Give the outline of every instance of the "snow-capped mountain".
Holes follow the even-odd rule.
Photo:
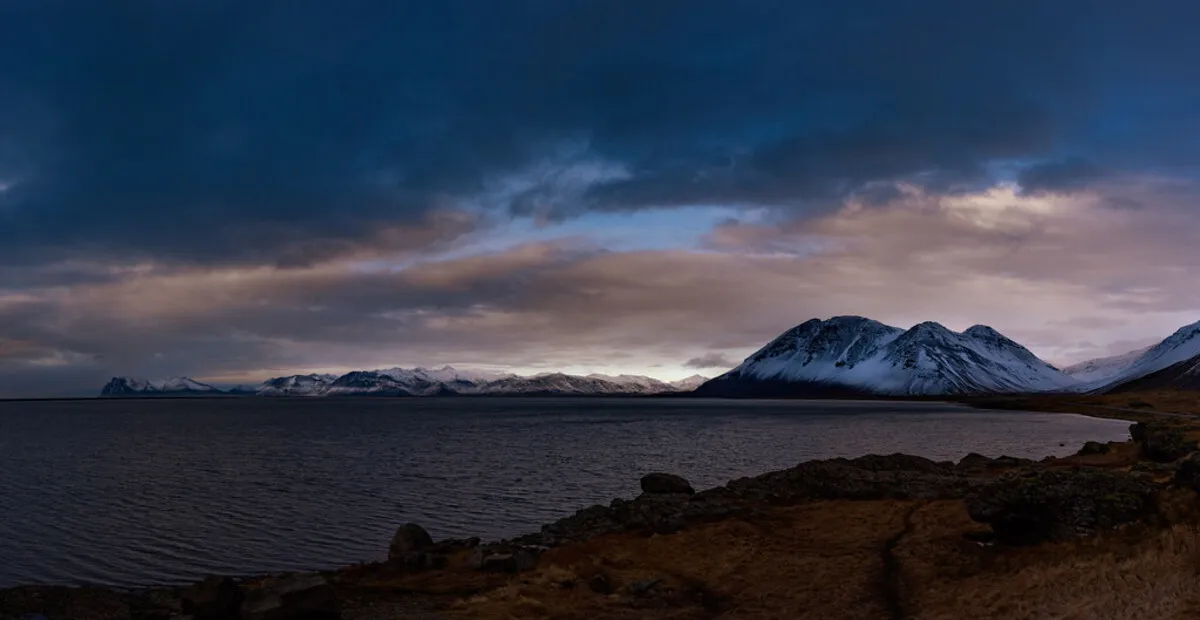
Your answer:
[[[1088,383],[1103,382],[1118,376],[1140,359],[1144,355],[1153,347],[1145,347],[1119,355],[1089,360],[1063,368],[1062,372],[1082,382]]]
[[[1182,327],[1159,343],[1149,348],[1130,352],[1120,356],[1089,361],[1070,367],[1065,371],[1081,380],[1076,391],[1102,392],[1114,389],[1180,364],[1200,355],[1200,322]],[[1082,369],[1085,374],[1080,374],[1076,369]],[[1147,385],[1156,382],[1151,380]]]
[[[1200,321],[1180,328],[1174,333],[1136,358],[1133,362],[1116,373],[1101,380],[1086,383],[1084,387],[1089,390],[1105,390],[1138,379],[1180,363],[1200,355]]]
[[[311,395],[323,393],[338,376],[329,374],[310,374],[308,375],[295,375],[275,378],[267,380],[256,389],[248,389],[249,393],[265,396],[292,396]]]
[[[670,386],[676,389],[677,391],[688,392],[695,390],[709,380],[710,378],[697,374],[685,378],[668,382]]]
[[[594,373],[586,376],[586,378],[608,382],[628,388],[633,393],[661,393],[677,391],[672,385],[666,382],[646,376],[625,374],[617,375],[610,375]]]
[[[610,395],[656,393],[660,392],[646,392],[633,382],[619,383],[591,376],[579,376],[560,373],[546,373],[526,377],[514,376],[497,380],[482,386],[478,394],[550,394],[577,395],[606,394]]]
[[[220,389],[210,385],[198,382],[187,377],[180,377],[159,381],[151,381],[143,379],[124,377],[115,377],[102,389],[101,396],[160,396],[183,395],[215,395],[223,393]]]
[[[510,373],[503,373],[469,370],[460,370],[448,365],[438,369],[428,369],[420,367],[411,369],[397,368],[382,369],[373,371],[382,374],[387,375],[401,382],[422,381],[433,383],[448,383],[461,382],[479,384],[507,377],[516,376]]]
[[[1163,390],[1172,390],[1195,391],[1200,390],[1200,355],[1199,355],[1146,375],[1117,383],[1106,388],[1105,392],[1125,392]]]
[[[239,386],[227,392],[184,378],[157,383],[122,377],[114,378],[102,392],[102,396],[129,396],[172,393],[278,396],[412,396],[558,394],[565,395],[646,395],[690,391],[696,383],[696,376],[672,384],[640,375],[592,375],[584,377],[559,373],[547,373],[525,377],[512,374],[460,370],[446,366],[438,369],[415,368],[411,369],[397,368],[350,372],[343,375],[323,374],[292,375],[269,379],[256,387]]]
[[[1037,358],[1034,354],[991,328],[978,325],[958,334],[934,322],[921,323],[906,331],[862,317],[842,316],[823,321],[814,319],[786,331],[729,372],[701,386],[699,395],[844,395],[863,394],[886,395],[932,395],[1054,391],[1069,390],[1077,381]]]

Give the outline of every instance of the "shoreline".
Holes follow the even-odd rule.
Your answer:
[[[904,605],[895,573],[907,569],[895,554],[921,521],[915,517],[935,504],[949,515],[967,506],[974,527],[967,533],[995,548],[1006,548],[1004,523],[969,502],[1017,474],[1055,477],[1057,488],[1066,480],[1074,501],[1093,502],[1118,490],[1145,499],[1153,492],[1180,493],[1171,483],[1186,460],[1175,459],[1172,472],[1146,458],[1147,441],[1101,444],[1089,442],[1074,456],[1036,461],[1006,457],[990,458],[973,454],[954,464],[901,454],[807,461],[792,468],[740,479],[698,493],[674,475],[642,483],[643,495],[586,508],[527,535],[489,544],[476,539],[432,541],[418,525],[402,526],[389,548],[389,560],[308,573],[223,577],[185,587],[145,587],[123,588],[30,585],[0,588],[0,620],[38,612],[54,620],[128,618],[164,620],[194,613],[197,598],[251,607],[211,618],[257,618],[254,605],[301,605],[287,598],[293,594],[341,610],[317,617],[374,618],[362,610],[383,605],[401,609],[427,607],[440,618],[489,617],[470,602],[529,585],[530,578],[552,598],[568,590],[582,617],[606,617],[602,608],[616,600],[626,604],[667,596],[672,605],[695,606],[696,590],[675,601],[683,585],[674,574],[690,571],[690,560],[655,568],[666,576],[635,580],[624,569],[589,560],[616,551],[635,554],[648,543],[668,545],[694,532],[736,530],[739,536],[749,522],[824,519],[823,512],[860,514],[864,508],[890,514],[902,508],[900,532],[890,531],[883,563],[888,591],[880,600],[888,610]],[[717,583],[701,587],[713,599],[699,608],[736,606],[737,592],[717,592]],[[1149,511],[1105,515],[1132,529],[1151,517]],[[573,575],[548,586],[539,579],[566,570]],[[1164,425],[1153,432],[1183,439],[1177,425]],[[1052,527],[1041,544],[1057,544],[1066,541]],[[1093,529],[1081,537],[1107,536],[1106,528]],[[108,608],[107,616],[86,610]]]

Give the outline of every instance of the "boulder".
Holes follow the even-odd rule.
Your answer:
[[[603,573],[597,573],[588,580],[588,587],[594,592],[598,594],[607,595],[612,594],[614,591],[612,584],[608,578]]]
[[[390,544],[388,557],[390,561],[401,561],[409,554],[421,551],[434,544],[432,539],[425,529],[414,523],[409,523],[399,527]]]
[[[1013,468],[1034,464],[1031,460],[1003,455],[996,458],[992,458],[976,453],[971,452],[962,459],[954,466],[958,470],[989,470]]]
[[[1148,461],[1139,461],[1130,468],[1131,473],[1147,475],[1157,478],[1174,474],[1177,468],[1175,464],[1169,463],[1160,463]]]
[[[441,553],[425,552],[411,552],[398,556],[391,557],[389,561],[394,565],[402,568],[415,571],[444,568],[448,564],[447,556]]]
[[[1158,423],[1150,423],[1140,422],[1130,426],[1130,433],[1135,442],[1139,443],[1142,457],[1149,460],[1161,463],[1169,463],[1184,457],[1197,449],[1196,442],[1186,440],[1183,430],[1179,427]]]
[[[632,596],[647,596],[662,580],[660,577],[655,579],[641,580],[632,582],[626,586],[625,590]]]
[[[540,532],[520,537],[511,542],[528,545],[557,546],[569,541],[584,541],[603,534],[627,531],[640,531],[664,534],[675,532],[687,524],[721,519],[740,512],[759,502],[794,502],[821,499],[941,499],[960,498],[983,481],[966,475],[951,463],[940,463],[919,457],[904,455],[871,456],[854,459],[837,459],[804,462],[790,469],[732,481],[727,485],[692,494],[680,493],[645,493],[633,500],[614,499],[609,506],[596,505],[544,526]],[[1022,464],[1029,461],[1011,459]]]
[[[528,547],[515,547],[504,549],[487,549],[480,547],[473,552],[468,564],[481,571],[514,573],[532,570],[537,566],[541,550]]]
[[[643,492],[649,494],[682,494],[693,495],[695,491],[688,481],[680,476],[664,473],[651,473],[642,477],[640,483]]]
[[[1085,536],[1145,517],[1155,511],[1154,494],[1158,487],[1151,481],[1121,473],[1085,468],[1070,470],[1050,470],[1030,472],[1019,476],[1011,475],[983,486],[966,498],[966,506],[971,519],[991,525],[998,541],[1005,544],[1020,545],[1062,540]]]
[[[1200,454],[1193,454],[1182,461],[1174,472],[1173,483],[1177,486],[1194,490],[1200,493]]]
[[[1110,450],[1110,446],[1107,444],[1094,441],[1087,441],[1079,451],[1077,455],[1092,455],[1107,454]]]
[[[834,459],[804,462],[790,469],[773,472],[752,478],[744,478],[730,482],[727,487],[744,498],[756,501],[789,502],[820,499],[945,499],[963,497],[975,482],[952,465],[908,455],[893,455],[885,457],[872,456],[855,459]]]
[[[268,579],[257,587],[248,590],[241,606],[241,620],[337,620],[341,618],[340,610],[334,587],[321,575],[310,574],[308,575],[291,575]]]
[[[238,618],[238,611],[244,596],[240,587],[231,578],[213,576],[186,588],[180,594],[182,612],[198,620],[229,620]]]

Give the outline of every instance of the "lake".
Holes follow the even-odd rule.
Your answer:
[[[436,538],[478,536],[493,540],[525,533],[589,505],[637,495],[640,475],[658,470],[682,474],[699,489],[818,458],[902,452],[955,461],[969,452],[1037,458],[1074,453],[1085,440],[1125,440],[1129,423],[1074,415],[989,411],[935,403],[598,398],[286,399],[213,399],[0,402],[0,584],[96,584],[120,586],[185,583],[213,573],[236,575],[327,568],[383,558],[395,527],[410,520],[423,524]]]

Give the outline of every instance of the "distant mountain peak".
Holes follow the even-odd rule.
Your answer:
[[[825,320],[811,319],[789,330],[746,359],[741,365],[702,387],[701,393],[726,390],[754,392],[756,384],[778,390],[789,384],[814,386],[822,392],[906,395],[1050,391],[1068,389],[1075,381],[1036,357],[1031,352],[987,326],[975,326],[960,334],[937,322],[926,321],[904,330],[863,317],[847,316]]]
[[[129,377],[113,377],[104,387],[101,392],[101,396],[130,396],[163,395],[214,394],[223,393],[218,388],[195,380],[185,376],[158,381],[150,381],[145,379]]]
[[[462,371],[445,364],[440,368],[394,368],[375,370],[355,370],[340,375],[318,374],[300,374],[271,378],[256,387],[239,386],[227,392],[186,377],[181,377],[161,382],[155,382],[116,376],[102,389],[102,396],[139,396],[181,394],[196,395],[321,396],[420,396],[508,394],[552,394],[575,395],[608,394],[657,394],[692,390],[696,385],[695,381],[675,384],[644,376],[631,374],[578,376],[554,372],[525,377],[509,374]]]
[[[1157,344],[1141,352],[1135,351],[1119,356],[1088,361],[1071,367],[1075,375],[1085,380],[1084,389],[1092,391],[1104,390],[1148,376],[1200,355],[1200,321],[1181,327]]]

